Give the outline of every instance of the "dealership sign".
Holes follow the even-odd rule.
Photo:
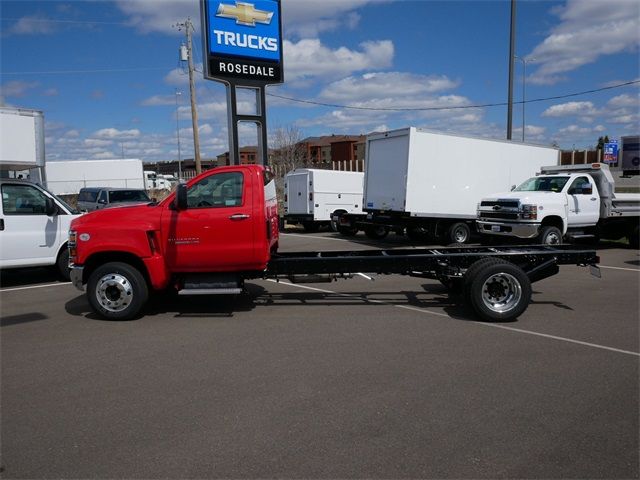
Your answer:
[[[604,144],[603,155],[603,162],[610,164],[617,164],[618,158],[618,142],[614,140]]]
[[[255,0],[248,2],[229,0],[202,0],[203,37],[205,49],[205,78],[232,83],[239,83],[247,85],[256,84],[261,85],[283,83],[282,66],[282,45],[280,0]]]

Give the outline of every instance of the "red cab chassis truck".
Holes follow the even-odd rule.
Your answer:
[[[526,311],[531,297],[531,283],[556,274],[562,264],[592,266],[592,273],[598,274],[596,251],[557,246],[468,247],[286,253],[278,253],[279,234],[275,183],[268,169],[254,165],[220,167],[210,170],[177,187],[175,192],[159,203],[101,210],[81,216],[71,223],[69,246],[71,274],[73,285],[84,291],[93,310],[104,318],[118,320],[132,319],[140,315],[151,293],[174,288],[180,295],[237,294],[243,290],[245,280],[271,278],[302,282],[329,281],[362,273],[407,275],[438,280],[453,292],[461,293],[479,317],[485,320],[511,320]]]

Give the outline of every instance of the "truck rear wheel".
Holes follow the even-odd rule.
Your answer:
[[[466,223],[462,222],[456,222],[449,227],[445,235],[445,242],[448,244],[466,244],[469,240],[471,235],[471,231],[469,227]]]
[[[484,321],[510,321],[515,319],[525,311],[531,299],[531,284],[527,275],[522,269],[511,263],[504,261],[494,263],[488,262],[482,266],[471,281],[469,293],[471,304],[475,311]]]
[[[377,226],[369,226],[365,228],[365,234],[368,238],[373,239],[380,239],[384,238],[388,235],[389,231],[388,227],[382,226]]]
[[[87,286],[87,296],[90,304],[95,312],[106,319],[115,320],[129,320],[135,317],[146,303],[149,294],[147,284],[142,274],[134,267],[128,264],[120,262],[111,262],[99,267],[91,273]]]
[[[562,244],[563,240],[562,231],[561,233],[560,229],[554,226],[543,226],[538,237],[539,243],[543,245],[558,245]]]

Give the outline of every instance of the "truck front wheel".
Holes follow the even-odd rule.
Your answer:
[[[380,239],[384,238],[388,235],[389,231],[388,227],[382,226],[377,226],[369,226],[365,228],[365,234],[368,238],[373,239]]]
[[[541,230],[538,238],[540,244],[545,245],[558,245],[562,244],[563,240],[562,231],[561,233],[560,229],[554,226],[544,226]]]
[[[119,262],[111,262],[99,267],[91,273],[87,286],[87,294],[89,302],[95,312],[106,319],[115,320],[129,320],[135,317],[146,303],[149,294],[147,284],[141,273],[134,267],[128,264]]]
[[[501,262],[497,263],[486,263],[480,269],[472,280],[470,287],[470,298],[472,306],[477,314],[483,319],[489,321],[510,321],[515,319],[525,311],[530,301],[532,292],[529,278],[521,268],[509,262]]]
[[[471,231],[469,227],[466,223],[462,222],[458,222],[453,224],[448,228],[446,233],[445,240],[448,244],[464,244],[468,242],[471,235]]]

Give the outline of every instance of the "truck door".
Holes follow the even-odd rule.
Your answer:
[[[595,182],[589,177],[585,176],[581,176],[574,179],[571,183],[567,191],[568,203],[568,224],[573,227],[594,225],[598,222],[600,215],[600,201],[599,194],[595,186]]]
[[[56,259],[58,249],[61,244],[60,219],[58,215],[46,216],[46,202],[47,196],[39,189],[31,185],[4,183],[2,187],[2,215],[0,219],[1,251],[1,266],[24,265],[36,265],[53,264]]]
[[[313,201],[310,197],[310,188],[309,184],[310,178],[310,174],[306,172],[301,173],[291,174],[287,176],[287,213],[292,214],[309,214],[313,212],[313,208],[312,207]]]
[[[227,171],[205,177],[189,187],[187,195],[188,205],[187,210],[177,211],[170,207],[163,213],[162,225],[166,256],[169,268],[174,271],[206,272],[250,269],[255,266],[256,260],[254,233],[254,221],[252,180],[249,175],[241,171],[233,172]]]

